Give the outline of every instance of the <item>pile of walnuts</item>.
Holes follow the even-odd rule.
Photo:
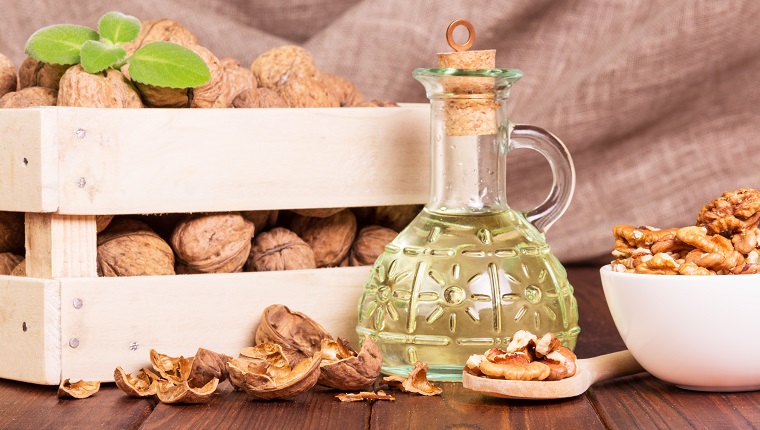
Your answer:
[[[616,225],[613,229],[615,248],[612,254],[616,259],[611,263],[614,271],[649,274],[710,275],[721,274],[749,274],[760,273],[760,250],[758,222],[760,218],[760,193],[755,189],[744,188],[725,193],[702,208],[697,217],[696,225],[679,228],[661,229],[645,226]]]
[[[126,217],[98,216],[98,275],[103,276],[125,276],[264,271],[372,264],[384,247],[419,211],[419,206],[252,211],[203,214]],[[201,44],[192,32],[172,19],[143,20],[140,36],[125,46],[129,55],[150,42],[169,41],[187,47],[201,56],[209,67],[211,81],[193,89],[173,89],[141,84],[130,79],[128,65],[119,70],[110,69],[100,74],[86,73],[82,67],[42,63],[28,56],[17,70],[8,58],[0,54],[0,108],[19,108],[43,106],[78,106],[104,108],[268,108],[396,106],[393,102],[364,99],[352,82],[340,76],[319,71],[310,53],[300,46],[279,46],[262,53],[247,68],[234,58],[218,58]],[[23,214],[0,213],[0,274],[25,275]]]
[[[168,41],[190,48],[205,61],[211,74],[210,82],[192,89],[166,88],[143,84],[130,80],[128,64],[118,70],[110,69],[98,74],[87,73],[80,65],[71,66],[42,63],[30,57],[25,59],[16,72],[14,64],[0,52],[0,108],[19,108],[43,106],[78,106],[102,108],[223,108],[396,106],[393,102],[373,100],[366,102],[353,83],[338,75],[319,72],[309,51],[299,46],[279,46],[263,53],[246,68],[235,58],[219,58],[201,44],[191,31],[172,19],[143,20],[141,34],[133,41],[124,45],[129,55],[146,44],[158,41]]]
[[[275,210],[211,213],[97,217],[97,268],[99,276],[132,276],[219,273],[289,270],[371,265],[404,226],[411,221],[422,207],[418,205],[296,210]],[[22,213],[0,211],[0,275],[24,276],[24,217]]]

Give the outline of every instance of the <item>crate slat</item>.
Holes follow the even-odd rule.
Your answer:
[[[61,315],[59,282],[55,280],[31,279],[20,277],[0,276],[0,377],[39,384],[56,385],[60,383],[61,371],[61,340],[60,323]]]
[[[82,215],[155,213],[365,206],[422,203],[427,199],[429,176],[429,105],[409,104],[393,108],[288,109],[120,109],[52,108],[4,110],[0,116],[0,146],[11,149],[0,153],[0,167],[16,169],[13,174],[0,176],[0,208],[7,210]]]
[[[130,373],[149,364],[149,350],[153,348],[164,354],[191,356],[201,347],[236,356],[243,347],[252,346],[254,333],[264,309],[271,304],[285,304],[292,310],[304,313],[319,323],[334,336],[344,337],[355,343],[358,306],[364,285],[369,278],[369,267],[350,267],[274,272],[109,278],[61,278],[62,378],[112,381],[114,368],[119,364]],[[77,309],[72,305],[77,298],[82,306]],[[69,345],[70,339],[75,339],[76,349]]]

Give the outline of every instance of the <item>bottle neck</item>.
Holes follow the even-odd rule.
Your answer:
[[[457,100],[445,99],[431,99],[431,185],[427,209],[434,212],[454,214],[470,214],[508,210],[506,195],[506,154],[509,148],[509,131],[511,127],[506,117],[503,100],[495,103],[493,111],[481,119],[486,123],[491,122],[490,126],[480,128],[492,134],[477,134],[459,133],[460,127],[452,122],[455,111],[451,106]]]

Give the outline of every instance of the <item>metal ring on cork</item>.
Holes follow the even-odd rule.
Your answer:
[[[473,44],[475,39],[475,31],[473,25],[468,21],[459,19],[452,22],[448,27],[446,32],[446,36],[449,46],[457,52],[467,51]],[[453,36],[454,29],[460,25],[464,26],[468,31],[468,37],[467,41],[463,44],[459,44],[454,41]]]

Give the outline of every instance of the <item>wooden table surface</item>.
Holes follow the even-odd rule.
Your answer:
[[[220,384],[219,394],[206,405],[164,405],[151,400],[129,398],[112,384],[104,384],[95,396],[82,400],[59,400],[56,396],[57,388],[0,380],[0,429],[55,429],[82,428],[126,429],[247,428],[288,429],[490,429],[530,428],[591,429],[616,428],[731,429],[760,428],[760,392],[730,393],[702,393],[683,390],[644,373],[598,384],[582,395],[571,399],[548,401],[518,401],[485,397],[466,390],[456,383],[436,383],[444,388],[442,396],[426,397],[392,391],[396,401],[341,403],[334,397],[337,392],[319,387],[294,399],[268,402],[251,400],[244,393],[232,390],[227,382]],[[580,358],[622,350],[624,345],[615,328],[605,302],[597,267],[571,267],[567,269],[579,304],[582,330],[576,351]]]

